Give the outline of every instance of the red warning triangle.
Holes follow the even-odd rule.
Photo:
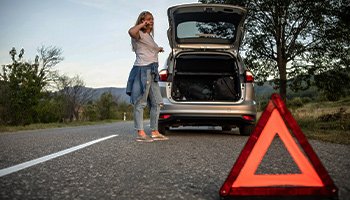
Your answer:
[[[220,190],[221,197],[274,196],[316,196],[333,198],[338,196],[338,190],[311,146],[295,120],[278,94],[273,94],[265,110],[261,116],[253,132],[239,156],[230,173]],[[277,133],[278,137],[279,136],[289,153],[299,168],[302,173],[294,174],[257,174],[255,173],[263,158]]]

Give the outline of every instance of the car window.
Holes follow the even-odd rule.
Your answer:
[[[177,36],[179,39],[194,38],[216,38],[226,40],[230,40],[234,39],[235,35],[235,25],[231,23],[225,22],[204,22],[190,21],[186,21],[179,24],[178,23],[177,30]]]
[[[223,22],[219,21],[213,22],[188,21],[187,21],[183,21],[178,23],[176,29],[176,39],[178,43],[204,43],[211,44],[209,43],[222,44],[231,44],[234,42],[236,34],[236,25],[232,23],[228,22]]]

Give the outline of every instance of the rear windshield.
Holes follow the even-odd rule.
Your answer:
[[[200,38],[214,38],[226,40],[230,40],[234,39],[235,35],[235,29],[236,29],[234,24],[226,22],[203,22],[191,21],[187,21],[179,24],[178,23],[177,30],[177,36],[179,39]]]
[[[211,13],[202,13],[204,12],[197,13],[187,13],[175,14],[176,35],[176,39],[178,43],[205,43],[226,44],[230,44],[234,43],[237,31],[238,25],[242,16],[238,14],[232,13],[217,12]]]

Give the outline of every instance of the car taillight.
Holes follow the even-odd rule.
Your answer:
[[[245,74],[245,81],[246,83],[250,83],[254,82],[254,78],[252,73],[250,71],[246,71]]]
[[[171,115],[167,114],[162,114],[158,117],[161,119],[167,119],[171,117]]]
[[[244,115],[242,116],[244,120],[251,121],[255,121],[255,116],[251,115]]]
[[[160,81],[167,81],[168,77],[168,72],[165,68],[163,71],[162,69],[159,73],[160,79]]]

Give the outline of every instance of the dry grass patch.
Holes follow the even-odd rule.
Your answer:
[[[331,102],[311,103],[307,104],[300,108],[293,110],[292,113],[295,118],[299,124],[301,128],[308,138],[313,139],[342,144],[350,144],[350,98],[346,98],[337,102]]]

